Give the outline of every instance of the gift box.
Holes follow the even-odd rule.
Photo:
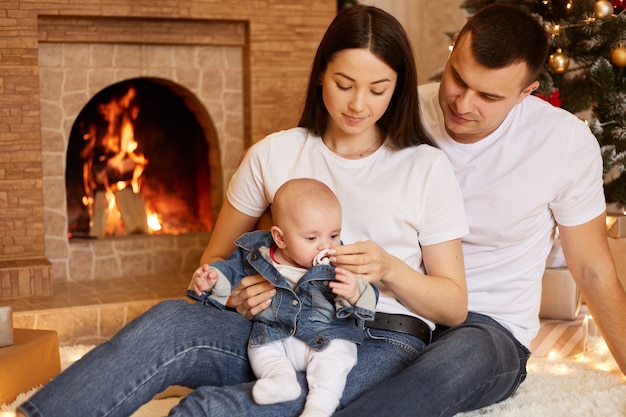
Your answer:
[[[531,343],[530,349],[533,355],[538,357],[565,358],[573,356],[587,351],[589,340],[589,324],[590,318],[586,312],[581,312],[576,319],[571,321],[555,320],[541,320],[540,328],[538,333]]]
[[[626,237],[626,208],[624,205],[617,203],[608,203],[607,206],[607,214],[606,218],[607,236],[614,238],[622,238]]]
[[[8,306],[0,306],[0,347],[8,346],[13,345],[14,341],[13,332],[12,309]]]
[[[543,319],[570,320],[575,320],[579,313],[582,302],[581,293],[572,276],[567,268],[547,268],[544,272],[542,283],[542,293],[539,317]]]
[[[0,404],[13,402],[20,393],[25,392],[37,386],[46,384],[61,371],[58,339],[56,331],[48,330],[13,329],[14,345],[0,348]]]

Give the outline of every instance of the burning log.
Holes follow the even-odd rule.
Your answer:
[[[90,236],[99,238],[107,236],[145,233],[149,233],[147,214],[145,210],[144,204],[139,194],[133,192],[132,188],[128,187],[109,193],[102,191],[97,191],[95,194],[93,208],[93,219],[90,231]]]
[[[94,196],[93,211],[90,233],[90,237],[96,237],[100,238],[105,236],[106,225],[107,221],[107,208],[108,204],[105,191],[96,191]]]
[[[147,216],[144,205],[140,195],[133,192],[132,188],[128,187],[115,192],[115,196],[118,209],[121,215],[125,234],[149,233],[147,220]]]

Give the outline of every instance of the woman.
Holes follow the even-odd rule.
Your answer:
[[[336,193],[344,209],[343,242],[356,242],[331,249],[331,262],[377,285],[381,292],[374,323],[368,326],[356,367],[350,372],[342,403],[348,402],[369,387],[408,366],[428,342],[435,322],[448,326],[460,324],[467,315],[467,294],[460,237],[467,233],[462,199],[450,164],[442,152],[432,146],[422,130],[419,115],[416,71],[410,44],[400,24],[392,16],[374,7],[352,6],[339,13],[329,27],[320,44],[313,63],[305,106],[298,128],[275,133],[255,144],[247,153],[228,188],[227,195],[201,263],[224,259],[233,251],[235,238],[253,229],[281,185],[290,178],[309,177],[322,181]],[[249,395],[254,377],[245,354],[251,323],[242,316],[253,316],[270,304],[274,291],[260,275],[244,278],[228,302],[242,314],[182,301],[165,301],[145,313],[61,375],[19,408],[28,416],[88,415],[126,416],[171,384],[199,387],[171,411],[171,415],[252,415],[259,416],[296,415],[301,411],[305,393],[297,401],[263,406],[255,405]]]

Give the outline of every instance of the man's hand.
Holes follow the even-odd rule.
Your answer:
[[[268,307],[271,303],[272,298],[276,293],[275,287],[259,274],[243,278],[239,283],[232,291],[227,303],[227,306],[235,308],[237,312],[248,319],[252,318]]]

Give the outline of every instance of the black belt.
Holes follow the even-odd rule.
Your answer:
[[[415,336],[422,340],[425,344],[429,344],[431,340],[431,331],[429,326],[423,321],[418,318],[412,316],[397,314],[391,314],[376,312],[374,320],[365,322],[365,327],[374,329],[387,330],[408,334]]]

